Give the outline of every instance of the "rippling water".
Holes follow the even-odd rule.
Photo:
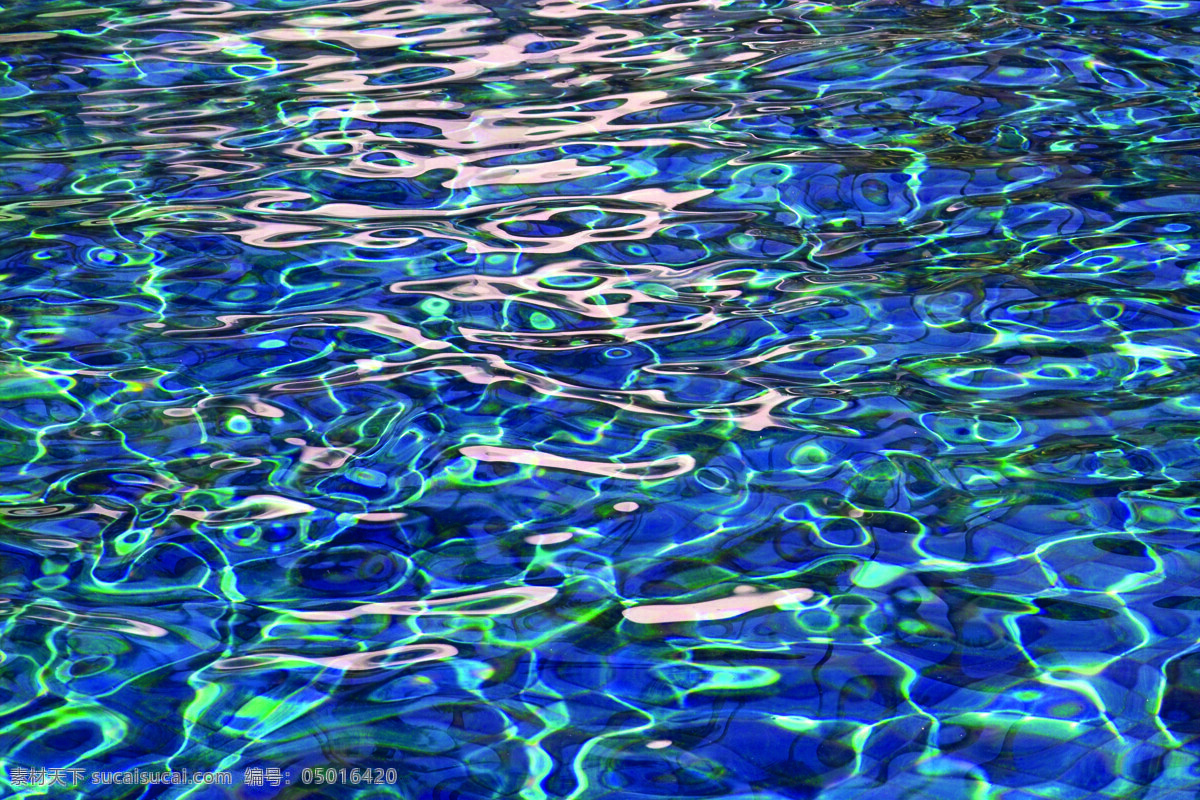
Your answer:
[[[1083,800],[1190,797],[1200,788],[1200,389],[1197,375],[1200,1],[634,0],[107,1],[43,0],[7,6],[0,16],[0,453],[0,745],[8,797],[622,800],[638,798]],[[234,786],[39,786],[22,783],[22,768],[231,770]],[[301,786],[323,768],[397,770],[383,785]]]

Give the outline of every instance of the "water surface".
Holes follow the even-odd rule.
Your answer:
[[[1200,781],[1200,444],[1197,229],[1200,206],[1200,4],[1191,0],[846,2],[581,0],[109,1],[18,1],[0,13],[0,749],[8,797],[617,800],[1167,799],[1193,796]],[[18,768],[232,771],[233,786],[25,786]],[[383,785],[301,786],[306,769],[397,770]]]

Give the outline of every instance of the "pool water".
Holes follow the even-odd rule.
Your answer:
[[[0,797],[514,800],[1175,800],[1200,792],[1200,8],[1197,0],[799,0],[105,0],[24,0],[0,12]],[[232,782],[150,782],[181,771],[229,773]]]

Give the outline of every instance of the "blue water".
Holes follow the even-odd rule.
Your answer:
[[[428,800],[1175,800],[1200,791],[1200,340],[1200,147],[1200,1],[935,2],[314,0],[43,1],[0,8],[0,796],[7,798],[330,798]],[[218,782],[162,783],[185,770]]]

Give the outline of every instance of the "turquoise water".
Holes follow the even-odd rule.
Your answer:
[[[2,797],[617,800],[1097,800],[1193,798],[1200,788],[1200,381],[1199,377],[1200,2],[1157,0],[1081,2],[419,0],[47,2],[8,4],[0,14],[0,756]],[[229,771],[232,784],[90,784],[92,773]]]

